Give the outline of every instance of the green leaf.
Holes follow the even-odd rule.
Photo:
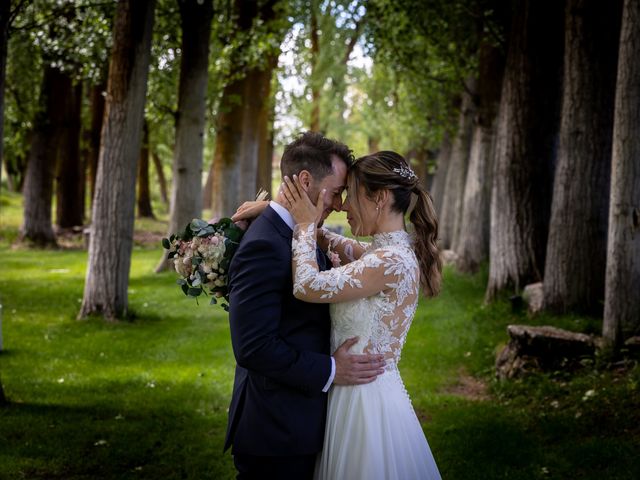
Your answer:
[[[171,246],[169,239],[165,238],[162,239],[162,244],[165,249],[169,250]]]
[[[185,279],[181,278],[180,278],[176,280],[176,283],[179,285],[187,285],[187,281]]]
[[[190,296],[194,297],[198,297],[202,292],[202,288],[201,287],[197,288],[193,287],[192,288],[188,288],[188,290],[187,294]]]
[[[191,223],[190,222],[190,227],[191,229],[194,233],[203,229],[207,227],[208,223],[205,221],[201,219],[193,219]]]
[[[185,295],[188,295],[189,288],[186,282],[185,283],[181,285],[182,290]]]
[[[191,262],[193,266],[196,266],[201,264],[203,260],[202,257],[196,256],[195,256],[191,258]]]
[[[217,300],[215,296],[212,296],[210,303],[210,305],[214,305],[217,304]]]
[[[169,237],[169,241],[172,242],[175,240],[176,236],[177,235],[173,234]]]

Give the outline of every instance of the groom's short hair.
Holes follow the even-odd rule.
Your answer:
[[[285,146],[280,165],[282,177],[287,176],[291,178],[293,174],[298,174],[303,170],[309,171],[315,180],[320,181],[328,175],[332,173],[332,156],[334,155],[341,159],[345,163],[348,169],[353,164],[354,158],[352,151],[344,144],[335,140],[329,139],[320,133],[311,131],[308,131],[301,134],[292,142]]]

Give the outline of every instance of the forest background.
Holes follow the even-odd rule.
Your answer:
[[[312,129],[347,143],[358,156],[388,148],[404,154],[432,195],[440,223],[440,243],[447,261],[444,296],[434,302],[422,301],[414,330],[416,347],[429,343],[435,351],[408,353],[405,362],[412,391],[422,420],[446,477],[463,479],[468,464],[457,455],[464,450],[482,466],[478,478],[563,478],[576,468],[584,478],[636,478],[638,474],[638,337],[640,333],[640,2],[583,0],[358,0],[266,1],[216,0],[3,0],[0,6],[0,114],[2,300],[5,348],[0,357],[0,422],[7,427],[0,438],[7,446],[0,473],[13,477],[83,476],[101,469],[97,460],[72,460],[79,452],[117,440],[83,439],[100,407],[96,392],[113,390],[111,407],[145,403],[134,385],[130,397],[107,385],[125,385],[159,363],[137,355],[141,339],[127,325],[190,345],[181,361],[199,352],[196,337],[206,335],[217,359],[214,388],[196,398],[216,397],[215,407],[186,407],[181,414],[202,410],[213,428],[199,433],[218,439],[232,358],[223,316],[157,300],[177,293],[158,239],[182,228],[193,218],[227,216],[261,188],[271,191],[279,181],[277,167],[282,148],[301,131]],[[550,326],[590,335],[591,354],[581,356],[578,369],[566,363],[508,380],[494,381],[494,358],[509,337],[504,327],[513,323]],[[465,431],[437,430],[446,420],[451,424],[499,430],[505,439],[526,439],[529,462],[512,461],[521,452],[513,445],[498,458],[489,438],[470,449]],[[131,333],[115,354],[142,370],[95,377],[94,354],[126,331]],[[61,435],[79,439],[55,456],[56,439],[35,441],[59,408],[81,426]],[[144,476],[149,465],[167,465],[148,445],[134,457],[147,459],[132,466],[112,451],[113,476],[132,471]],[[128,434],[117,430],[127,446],[159,411],[173,411],[177,391],[142,411]],[[204,472],[230,472],[230,464],[216,452],[219,464],[200,459],[188,471],[195,479]],[[60,368],[80,372],[74,395],[68,377],[49,374],[43,352],[56,355]],[[527,312],[519,303],[527,286],[536,295],[536,313]],[[545,431],[530,430],[550,404],[553,413]],[[426,360],[441,367],[432,380],[419,376]],[[35,342],[57,330],[61,350]],[[455,415],[445,406],[460,393],[465,400]],[[570,424],[582,417],[589,403],[590,428]],[[159,376],[176,382],[178,363]],[[551,438],[559,442],[553,455],[541,448]],[[51,453],[52,461],[33,459],[38,448]],[[214,327],[201,321],[207,314],[219,319]],[[186,475],[176,464],[163,474]],[[524,419],[513,422],[515,408],[525,411]],[[483,427],[469,420],[482,410]],[[338,214],[331,225],[344,229],[344,221]],[[147,379],[143,386],[154,389],[158,379]],[[189,441],[203,442],[190,428]],[[483,352],[476,360],[471,344]],[[144,312],[153,303],[158,313]]]

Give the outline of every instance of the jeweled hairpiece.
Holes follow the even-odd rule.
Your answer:
[[[407,168],[403,166],[400,167],[394,168],[393,167],[393,171],[403,177],[410,180],[414,180],[417,179],[417,175],[409,168]]]

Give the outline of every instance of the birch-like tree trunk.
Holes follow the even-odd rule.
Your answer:
[[[126,315],[128,303],[127,292],[133,241],[133,236],[137,163],[140,152],[150,55],[151,38],[154,16],[155,0],[123,0],[117,4],[113,30],[113,44],[109,70],[104,125],[102,133],[90,237],[88,265],[83,300],[79,315],[80,319],[94,313],[103,315],[105,319],[112,320]]]
[[[612,165],[606,274],[606,283],[603,336],[612,347],[620,346],[624,340],[634,335],[640,335],[640,110],[640,3],[636,0],[624,0],[618,64],[614,120]]]
[[[436,170],[434,177],[431,193],[433,199],[434,207],[439,218],[441,218],[442,208],[442,204],[444,197],[444,193],[448,167],[449,167],[451,152],[451,142],[449,133],[445,132],[436,157]]]
[[[455,248],[458,239],[461,222],[465,183],[467,171],[473,126],[473,118],[475,114],[475,108],[472,96],[469,92],[465,91],[462,96],[462,103],[459,115],[458,128],[452,146],[444,189],[442,205],[440,216],[440,236],[442,247],[446,249]],[[475,81],[467,80],[467,88],[471,91],[475,90]]]
[[[528,284],[542,280],[545,257],[557,140],[562,80],[564,2],[556,0],[522,0],[515,5],[510,31],[497,128],[496,149],[491,202],[490,268],[486,299],[490,300],[501,290],[512,287],[517,291]]]
[[[208,79],[209,49],[213,6],[211,0],[200,2],[196,0],[179,1],[182,33],[182,49],[175,148],[174,152],[170,207],[169,234],[181,231],[193,219],[202,216],[202,174],[206,97]],[[169,267],[165,251],[155,271],[159,272]]]
[[[502,79],[504,71],[504,57],[500,48],[485,41],[480,47],[479,72],[477,95],[477,114],[475,115],[469,163],[465,185],[459,241],[454,249],[458,255],[457,268],[465,273],[474,273],[482,262],[488,259],[489,252],[490,216],[490,202],[492,178],[492,159],[494,154],[496,117],[499,104]]]
[[[617,63],[622,5],[622,0],[613,0],[605,4],[598,0],[568,0],[565,17],[565,47],[563,100],[558,157],[555,177],[543,287],[544,308],[560,312],[577,311],[598,315],[602,313],[604,294],[611,165],[611,152]]]
[[[103,121],[105,105],[105,101],[106,85],[100,84],[91,87],[90,96],[91,126],[90,124],[89,154],[89,179],[91,195],[91,199],[92,205],[95,195],[95,187],[100,149],[101,132]]]

